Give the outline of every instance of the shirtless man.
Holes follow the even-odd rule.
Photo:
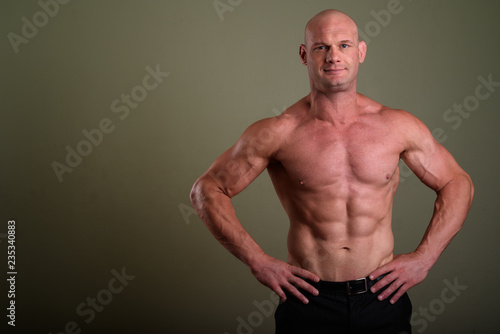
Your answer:
[[[248,267],[257,280],[275,292],[282,299],[276,313],[276,333],[410,333],[411,304],[405,291],[421,282],[463,224],[472,201],[473,187],[471,180],[446,149],[437,142],[423,123],[408,112],[388,108],[356,92],[357,71],[366,54],[366,43],[359,41],[356,24],[348,15],[335,10],[327,10],[316,15],[307,23],[304,44],[299,48],[300,59],[308,69],[311,93],[276,117],[260,120],[247,128],[235,145],[220,156],[193,186],[191,197],[194,208],[217,240]],[[242,227],[235,214],[230,198],[241,192],[266,168],[269,173],[278,196],[290,220],[288,239],[288,261],[284,262],[266,254]],[[399,182],[399,159],[403,160],[421,181],[437,193],[434,212],[423,239],[414,252],[393,256],[394,243],[391,222],[393,198]]]

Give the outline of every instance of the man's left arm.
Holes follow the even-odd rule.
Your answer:
[[[422,282],[435,262],[461,228],[465,220],[472,202],[474,190],[472,182],[469,176],[457,163],[450,153],[434,139],[426,126],[414,116],[404,112],[404,133],[406,148],[401,154],[401,158],[422,182],[435,191],[437,195],[431,220],[421,242],[415,251],[407,254],[396,255],[392,261],[382,266],[369,275],[373,279],[384,274],[388,274],[372,287],[373,293],[385,286],[389,287],[380,293],[378,298],[382,300],[392,295],[390,302],[394,303],[407,291],[412,287]]]

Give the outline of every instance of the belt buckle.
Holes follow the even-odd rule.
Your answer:
[[[355,295],[364,293],[368,291],[368,287],[367,280],[366,278],[362,278],[355,280],[346,282],[347,294],[348,295]],[[354,282],[358,282],[359,281],[363,281],[364,283],[364,290],[361,291],[351,292],[351,289],[350,284]]]

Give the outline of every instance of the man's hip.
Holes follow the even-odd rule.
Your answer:
[[[309,300],[309,304],[304,304],[287,292],[287,300],[279,304],[275,313],[276,327],[276,334],[307,334],[340,333],[359,334],[357,333],[406,334],[411,333],[410,321],[412,310],[411,301],[406,293],[394,304],[389,303],[389,298],[381,302],[377,298],[379,293],[373,293],[368,289],[380,279],[372,280],[366,278],[347,282],[335,282],[321,281],[317,283],[313,282],[308,282],[319,290],[319,296],[314,296],[302,290],[301,291]]]

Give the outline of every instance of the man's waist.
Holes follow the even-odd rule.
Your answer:
[[[353,295],[362,294],[370,291],[370,288],[384,276],[381,276],[373,280],[368,277],[361,278],[353,280],[345,281],[330,281],[320,280],[319,282],[315,282],[307,280],[308,282],[320,291],[326,291],[333,292],[341,294],[349,295]]]

